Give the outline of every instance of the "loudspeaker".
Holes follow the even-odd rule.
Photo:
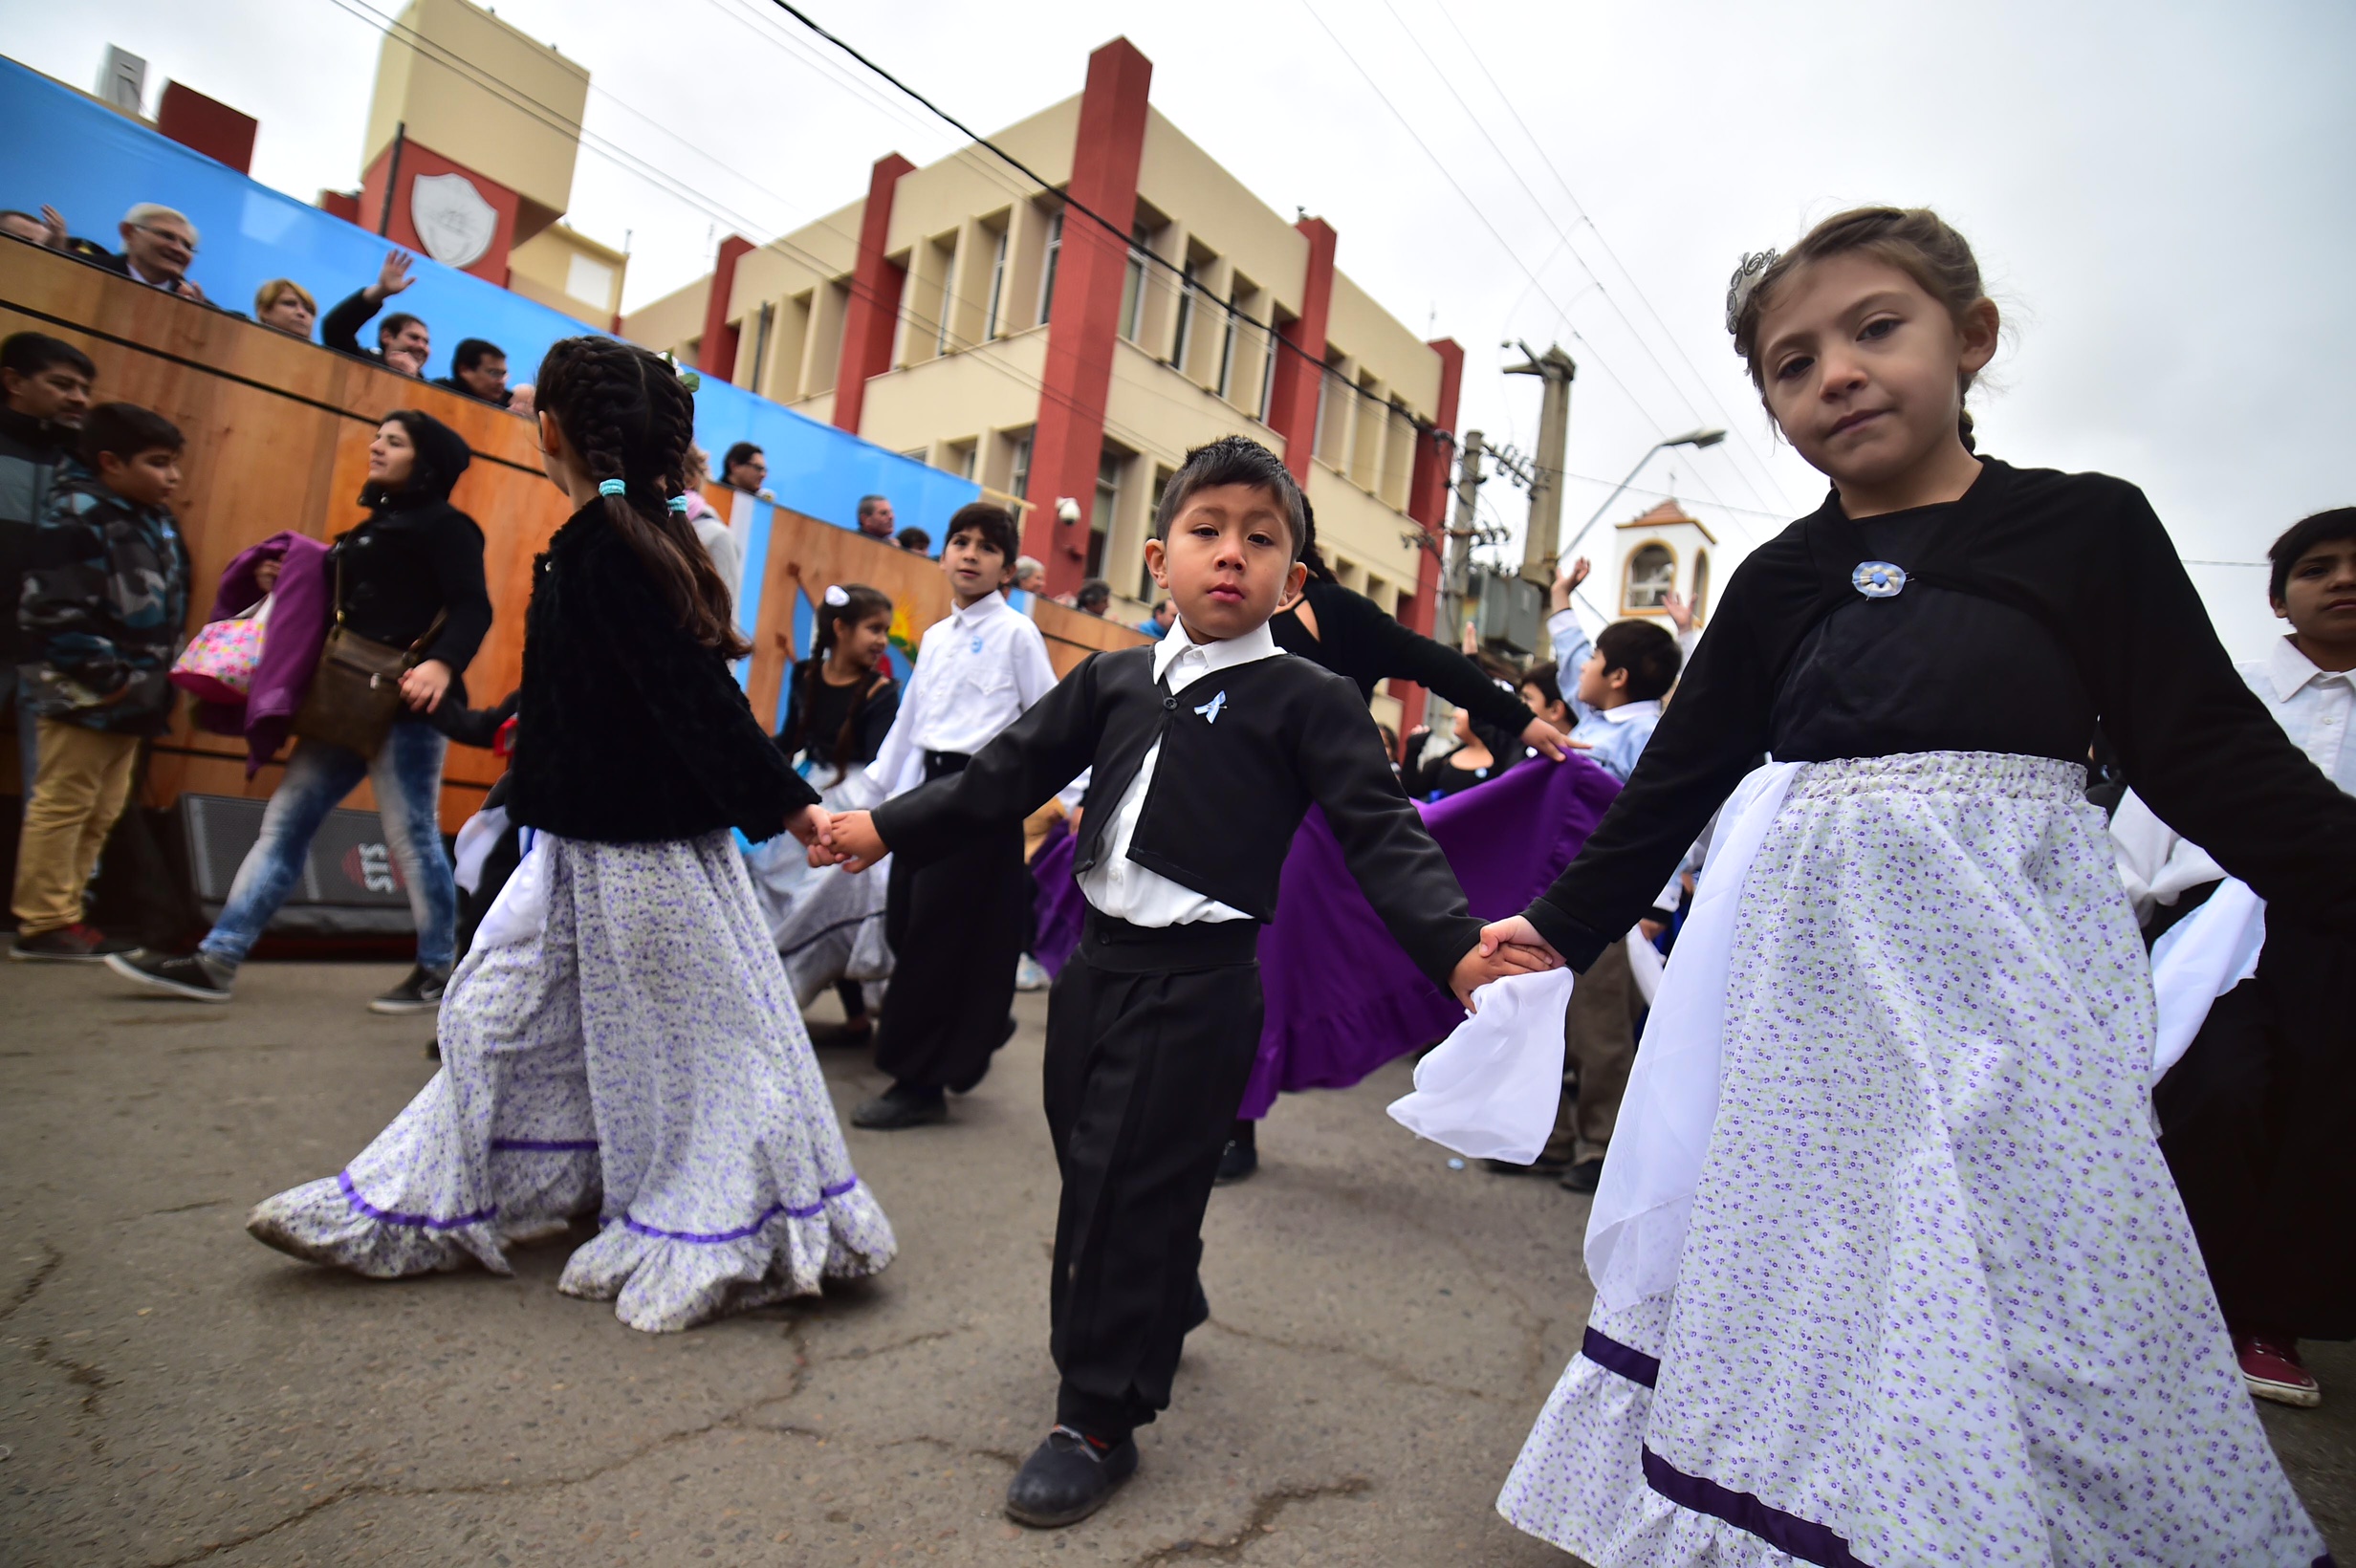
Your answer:
[[[415,928],[405,884],[376,813],[339,809],[330,812],[314,838],[296,885],[266,930],[269,935],[311,937],[384,937],[413,935]],[[257,839],[267,803],[257,800],[186,794],[179,801],[190,883],[208,924],[221,913],[241,862]]]

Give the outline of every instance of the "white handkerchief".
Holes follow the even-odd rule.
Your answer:
[[[1564,1015],[1575,979],[1569,969],[1511,976],[1478,988],[1473,996],[1479,1009],[1416,1065],[1413,1092],[1387,1106],[1390,1116],[1413,1132],[1466,1156],[1526,1164],[1536,1161],[1553,1131],[1561,1088]]]

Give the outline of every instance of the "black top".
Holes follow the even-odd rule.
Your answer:
[[[733,826],[756,841],[777,835],[787,816],[819,799],[762,730],[719,650],[700,644],[687,632],[632,548],[606,522],[601,499],[578,512],[558,530],[536,563],[527,620],[510,814],[517,823],[570,838],[613,842],[683,839]]]
[[[1793,761],[1929,751],[1981,750],[2084,761],[2098,717],[2129,783],[2165,821],[2269,900],[2338,931],[2356,932],[2356,806],[2294,746],[2232,666],[2164,529],[2138,489],[2112,477],[2020,468],[1988,459],[1961,501],[1853,523],[1833,499],[1749,556],[1730,579],[1712,621],[1631,777],[1578,857],[1527,914],[1548,941],[1582,969],[1642,915],[1697,834],[1761,751]],[[1854,567],[1873,558],[1907,566],[1912,578],[1896,597],[1867,599],[1849,583]]]
[[[1505,767],[1495,761],[1477,770],[1454,766],[1458,752],[1452,751],[1423,763],[1415,770],[1412,782],[1408,786],[1410,795],[1419,801],[1443,798],[1496,777]]]
[[[899,684],[885,670],[846,686],[835,686],[825,681],[818,660],[806,660],[793,667],[784,721],[776,736],[777,746],[789,759],[806,749],[818,764],[821,788],[839,781],[836,770],[874,761],[899,709]],[[849,725],[848,751],[837,753]]]
[[[1507,736],[1518,736],[1534,717],[1517,696],[1502,688],[1470,658],[1400,624],[1370,599],[1336,583],[1310,580],[1304,597],[1318,623],[1319,634],[1312,637],[1294,609],[1276,616],[1268,625],[1279,646],[1356,683],[1363,702],[1379,680],[1397,678],[1417,683]]]
[[[474,401],[482,402],[504,408],[512,406],[513,387],[504,388],[497,398],[486,398],[476,392],[456,375],[452,375],[433,379],[429,384],[448,390]]]
[[[342,586],[340,604],[347,628],[373,641],[406,648],[425,634],[439,614],[447,619],[421,655],[447,663],[455,675],[463,675],[490,628],[493,615],[485,581],[483,534],[469,515],[434,494],[404,490],[383,498],[368,519],[336,540],[330,577],[340,566]]]
[[[425,715],[426,722],[455,743],[485,750],[494,749],[500,730],[517,710],[521,694],[519,689],[513,691],[497,705],[488,709],[474,709],[447,697],[431,713]]]
[[[358,338],[359,330],[377,316],[382,301],[371,301],[362,288],[331,308],[319,324],[320,341],[329,348],[382,363],[382,355],[378,350],[363,348]]]
[[[989,827],[1017,822],[1090,764],[1093,799],[1119,802],[1157,740],[1162,750],[1129,844],[1129,860],[1265,923],[1275,914],[1280,871],[1293,837],[1312,802],[1321,807],[1360,887],[1411,960],[1442,986],[1479,936],[1461,887],[1396,781],[1363,701],[1348,682],[1306,660],[1275,656],[1203,676],[1174,696],[1153,677],[1154,649],[1147,645],[1094,655],[977,754],[963,772],[907,793],[877,809],[875,826],[891,850],[920,864],[962,848]],[[1080,876],[1099,863],[1113,807],[1086,813],[1072,869]]]

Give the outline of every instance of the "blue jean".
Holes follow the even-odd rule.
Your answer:
[[[406,885],[417,928],[417,963],[446,973],[455,962],[456,894],[452,869],[441,841],[438,808],[447,738],[423,720],[403,718],[372,761],[345,748],[307,739],[298,740],[282,781],[268,803],[257,840],[240,865],[223,911],[201,946],[203,954],[232,969],[241,963],[298,881],[314,836],[327,816],[365,777],[373,783],[389,847]]]

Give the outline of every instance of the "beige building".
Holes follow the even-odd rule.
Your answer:
[[[869,195],[757,249],[731,239],[714,274],[626,316],[623,335],[861,437],[972,479],[1024,508],[1026,551],[1048,562],[1054,590],[1102,576],[1133,621],[1151,603],[1142,553],[1158,492],[1189,448],[1227,433],[1244,432],[1283,453],[1312,498],[1324,553],[1342,578],[1411,624],[1428,627],[1431,556],[1419,543],[1438,516],[1451,449],[1431,432],[1451,425],[1462,355],[1452,342],[1426,343],[1333,265],[1334,231],[1319,219],[1284,220],[1144,99],[1149,66],[1122,39],[1092,55],[1086,90],[990,138],[1054,187],[1044,190],[977,144],[919,169],[892,155],[877,165]],[[1125,248],[1075,203],[1126,227]],[[1064,499],[1077,503],[1078,523],[1058,521]]]

